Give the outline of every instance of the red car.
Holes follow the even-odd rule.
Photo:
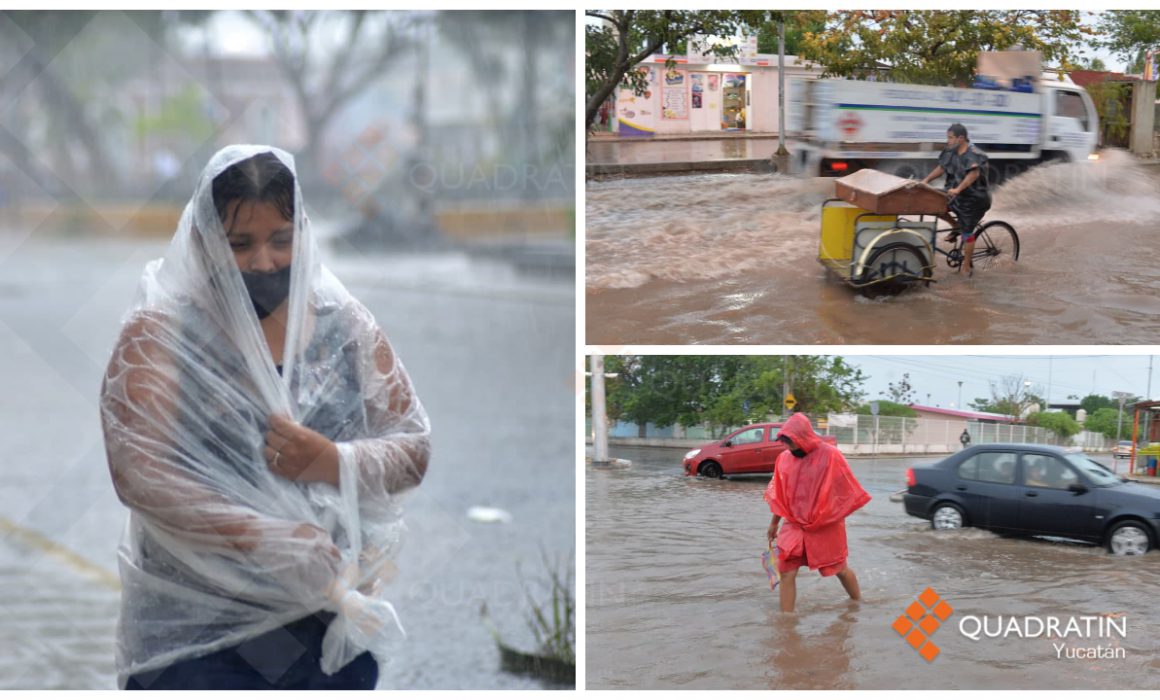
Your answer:
[[[720,478],[726,475],[751,474],[769,474],[773,472],[777,457],[786,449],[783,443],[775,441],[783,423],[764,423],[746,426],[717,441],[709,443],[688,452],[684,459],[684,473],[688,476],[703,476],[711,478]],[[836,438],[829,436],[821,436],[824,442],[836,445]]]

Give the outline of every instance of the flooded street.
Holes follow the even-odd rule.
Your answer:
[[[832,179],[795,179],[777,175],[725,174],[588,182],[586,210],[586,342],[593,344],[1050,344],[1155,343],[1160,341],[1160,268],[1154,265],[1156,222],[1160,214],[1160,170],[1140,166],[1124,152],[1107,151],[1100,162],[1037,167],[997,188],[987,220],[1008,220],[1019,232],[1022,250],[1018,263],[961,279],[937,256],[936,283],[892,298],[867,299],[844,285],[817,262],[820,206],[834,192]]]
[[[484,605],[504,641],[523,650],[534,650],[523,583],[542,602],[547,588],[541,553],[564,564],[574,557],[574,288],[571,280],[518,274],[501,261],[481,261],[460,253],[326,260],[336,275],[375,315],[402,359],[431,418],[433,455],[425,482],[406,499],[408,535],[399,561],[400,575],[387,589],[408,633],[382,665],[379,689],[537,689],[539,681],[500,672],[499,652],[480,613]],[[116,550],[127,515],[110,483],[97,406],[101,375],[145,261],[162,255],[165,243],[149,240],[30,239],[0,234],[0,372],[2,433],[6,457],[0,473],[0,646],[8,651],[0,661],[0,688],[114,689],[114,632],[119,602]],[[479,523],[466,515],[476,505],[509,512],[510,522]]]
[[[767,478],[719,481],[680,477],[681,450],[613,448],[611,456],[633,460],[629,470],[587,470],[587,687],[594,689],[664,688],[717,689],[1152,689],[1160,669],[1156,648],[1155,592],[1160,584],[1160,553],[1114,559],[1101,548],[1039,539],[1004,538],[978,529],[934,533],[927,521],[906,516],[901,503],[890,503],[889,494],[904,486],[905,467],[931,459],[855,459],[850,466],[874,500],[847,520],[851,567],[857,573],[865,599],[852,604],[837,581],[803,569],[798,578],[797,613],[781,614],[760,562],[770,515],[762,496]],[[1012,637],[974,641],[960,634],[959,620],[967,616],[1074,616],[1118,614],[1127,619],[1127,638],[1112,640],[1126,658],[1101,660],[1059,659],[1051,640]],[[890,626],[928,586],[954,608],[953,616],[931,637],[942,653],[928,664]],[[1095,647],[1099,640],[1071,638],[1067,646]]]

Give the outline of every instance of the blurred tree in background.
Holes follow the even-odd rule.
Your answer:
[[[1064,10],[956,10],[952,11],[853,10],[830,13],[822,31],[806,31],[801,41],[801,57],[820,63],[827,75],[864,79],[888,70],[892,81],[938,85],[969,85],[974,75],[978,52],[1011,49],[1017,46],[1041,52],[1045,63],[1068,67],[1076,56],[1078,46],[1095,31],[1083,23],[1080,12]]]
[[[807,413],[815,419],[829,412],[850,409],[863,395],[862,386],[866,377],[839,357],[809,355],[805,356],[651,356],[608,356],[605,360],[606,372],[619,374],[607,382],[607,412],[610,419],[635,423],[643,430],[648,423],[659,426],[680,425],[687,427],[707,423],[715,431],[781,416],[787,385],[797,402],[795,411]]]

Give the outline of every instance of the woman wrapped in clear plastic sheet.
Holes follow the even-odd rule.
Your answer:
[[[383,593],[403,531],[398,495],[422,481],[429,456],[429,422],[405,371],[373,317],[318,260],[290,154],[267,146],[228,146],[208,163],[164,258],[148,264],[110,360],[102,387],[101,408],[109,467],[118,496],[131,512],[119,555],[123,590],[117,649],[118,683],[127,688],[374,688],[383,646],[403,628]]]

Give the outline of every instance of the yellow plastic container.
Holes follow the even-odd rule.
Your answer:
[[[865,210],[843,201],[835,200],[824,203],[821,218],[821,234],[818,257],[823,261],[850,261],[853,254],[855,231],[855,220],[862,215],[866,215],[860,221],[893,221],[897,218],[892,215],[871,215]]]

